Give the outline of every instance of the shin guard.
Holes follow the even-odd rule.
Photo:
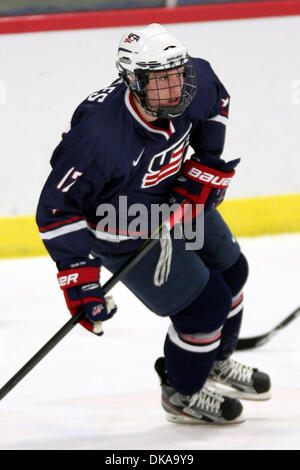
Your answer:
[[[232,294],[232,305],[222,331],[222,337],[220,346],[218,350],[217,360],[225,360],[235,351],[238,341],[243,312],[243,294],[242,289],[248,277],[248,263],[242,252],[236,263],[232,267],[221,273]]]
[[[178,392],[188,395],[193,393],[202,388],[210,372],[216,358],[221,339],[221,330],[226,319],[232,303],[232,298],[230,290],[224,281],[222,275],[217,271],[211,271],[209,281],[197,299],[188,307],[182,311],[171,317],[172,322],[165,340],[164,351],[166,362],[167,375],[172,385]]]

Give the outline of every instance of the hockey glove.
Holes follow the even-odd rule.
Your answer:
[[[60,271],[57,275],[60,287],[63,291],[67,306],[72,316],[80,309],[84,310],[86,317],[79,323],[90,331],[99,336],[103,334],[102,322],[111,318],[116,313],[117,308],[111,296],[104,297],[99,281],[100,269],[100,264],[98,260],[81,259],[73,262],[60,262],[58,266]]]
[[[202,163],[196,160],[189,160],[185,161],[181,174],[177,180],[176,184],[172,191],[172,202],[176,202],[180,204],[186,199],[194,205],[203,203],[205,212],[211,210],[217,207],[223,201],[227,189],[235,173],[234,169],[241,160],[237,159],[227,162],[218,158],[214,159],[212,158]]]

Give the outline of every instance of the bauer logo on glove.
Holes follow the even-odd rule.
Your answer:
[[[211,183],[209,184],[216,188],[223,187],[227,187],[230,183],[232,179],[232,177],[228,178],[225,178],[215,173],[214,174],[201,170],[198,168],[194,166],[193,166],[187,171],[186,175],[197,181],[198,180],[204,182]],[[203,169],[205,168],[204,166]]]
[[[192,158],[184,162],[182,173],[179,177],[173,190],[172,195],[174,200],[180,204],[187,200],[194,205],[203,205],[206,212],[217,207],[223,201],[227,189],[235,173],[234,169],[241,159],[233,160],[227,163],[220,159],[215,159],[210,161],[206,160],[205,164]]]
[[[62,286],[67,286],[71,284],[72,283],[76,284],[79,274],[77,273],[73,273],[68,275],[62,276],[58,278],[59,284],[62,288]]]

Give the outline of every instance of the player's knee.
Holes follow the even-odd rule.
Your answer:
[[[243,253],[241,253],[237,261],[229,268],[221,273],[226,283],[230,289],[233,296],[237,295],[242,289],[247,280],[248,276],[249,269],[247,260]]]
[[[171,316],[171,319],[177,331],[183,333],[200,333],[211,332],[221,327],[225,322],[232,305],[232,297],[231,292],[224,280],[220,272],[215,270],[210,270],[210,277],[208,283],[198,297],[187,307],[176,314]]]

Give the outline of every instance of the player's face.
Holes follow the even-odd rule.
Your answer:
[[[157,72],[149,74],[149,81],[146,87],[147,100],[147,104],[149,108],[155,111],[164,106],[177,106],[180,100],[184,81],[184,67],[179,67],[179,68],[166,71]]]

